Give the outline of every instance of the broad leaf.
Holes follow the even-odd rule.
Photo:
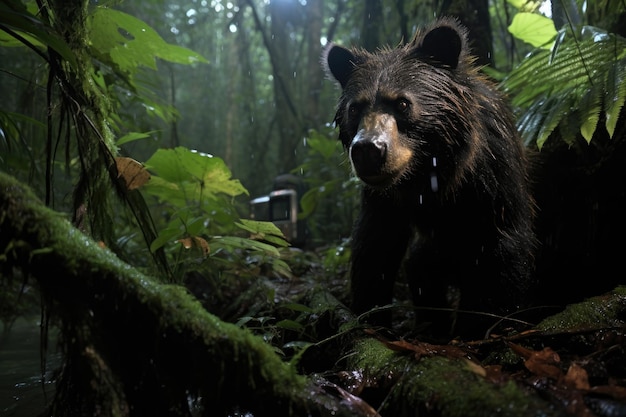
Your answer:
[[[174,149],[158,149],[146,163],[147,168],[158,173],[156,174],[165,181],[176,185],[167,187],[173,190],[175,188],[185,193],[186,198],[200,200],[204,197],[212,198],[211,194],[222,193],[232,197],[242,194],[249,194],[239,181],[231,178],[231,172],[221,159],[208,154],[190,150],[184,147],[178,147]]]
[[[206,59],[199,54],[185,48],[167,43],[161,36],[144,22],[130,15],[120,11],[100,6],[90,16],[88,26],[91,31],[90,35],[91,45],[96,52],[108,56],[111,62],[124,72],[133,74],[142,66],[156,70],[156,58],[180,64],[207,63]]]
[[[549,49],[557,33],[552,19],[546,17],[535,13],[519,12],[514,16],[511,24],[508,29],[511,34],[517,38],[534,46],[546,49]]]

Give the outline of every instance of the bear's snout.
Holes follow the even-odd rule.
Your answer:
[[[355,173],[365,182],[369,184],[375,184],[385,180],[383,176],[384,167],[387,156],[388,149],[386,141],[380,137],[372,138],[364,138],[361,134],[357,134],[350,147],[350,159]]]

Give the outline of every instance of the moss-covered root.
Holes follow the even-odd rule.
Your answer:
[[[403,353],[392,350],[376,339],[365,339],[357,345],[349,368],[363,371],[363,379],[369,381],[369,385],[374,387],[363,393],[364,398],[371,397],[382,415],[461,417],[496,416],[527,417],[559,415],[552,411],[549,404],[532,395],[512,381],[504,382],[492,382],[487,379],[480,365],[455,355],[446,356],[443,350],[438,356],[425,356],[418,359],[408,351]]]
[[[42,205],[30,190],[0,171],[0,270],[22,269],[35,279],[61,328],[64,363],[55,399],[49,412],[55,416],[84,415],[140,416],[155,415],[216,415],[251,412],[256,416],[319,415],[367,415],[354,410],[355,401],[349,402],[298,374],[278,357],[269,345],[245,330],[224,322],[209,314],[182,287],[160,284],[154,279],[139,273],[75,229],[60,215]]]
[[[546,333],[565,331],[588,329],[615,328],[620,328],[624,326],[624,312],[626,312],[626,286],[618,286],[612,291],[602,295],[593,297],[579,303],[570,305],[563,311],[544,320],[535,327]]]

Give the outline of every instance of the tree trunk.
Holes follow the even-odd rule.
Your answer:
[[[321,45],[320,41],[321,37],[323,17],[323,0],[311,0],[307,2],[306,25],[305,38],[306,36],[307,58],[306,62],[307,68],[305,75],[307,79],[302,84],[306,90],[300,95],[304,100],[306,114],[303,115],[308,126],[319,126],[323,125],[319,108],[322,85],[324,81],[323,72],[320,65],[321,51]]]
[[[365,5],[363,19],[363,26],[361,34],[361,44],[363,48],[369,51],[373,51],[381,45],[380,35],[382,11],[382,2],[379,0],[366,0]]]
[[[486,0],[473,0],[469,1],[461,0],[452,0],[448,1],[444,1],[441,10],[441,15],[452,16],[457,17],[467,28],[469,32],[470,45],[472,52],[477,58],[476,64],[480,66],[488,65],[492,65],[493,49],[493,38],[491,28],[489,8],[489,2]]]

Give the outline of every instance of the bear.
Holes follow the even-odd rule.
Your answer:
[[[405,277],[415,308],[416,322],[433,334],[442,336],[475,335],[489,325],[476,320],[483,312],[495,322],[494,314],[511,314],[528,304],[528,295],[534,283],[534,256],[536,241],[533,225],[536,209],[530,190],[529,157],[516,128],[512,110],[495,83],[482,74],[470,52],[467,29],[455,18],[443,17],[417,31],[412,40],[392,48],[387,46],[372,52],[357,47],[347,48],[330,42],[324,48],[321,60],[327,77],[335,82],[341,91],[333,120],[353,171],[362,185],[359,212],[353,227],[349,284],[352,310],[372,324],[389,326],[393,317],[388,307],[394,298],[394,284],[400,276]]]

